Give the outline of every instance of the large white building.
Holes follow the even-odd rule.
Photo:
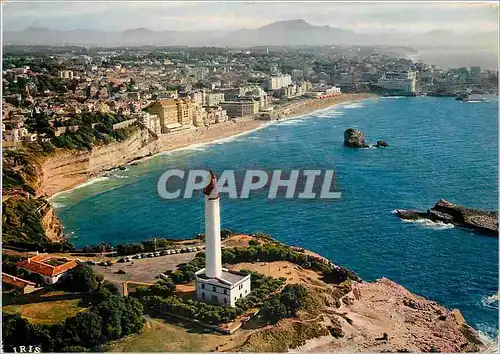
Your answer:
[[[283,87],[286,87],[292,84],[292,79],[290,75],[288,74],[284,74],[286,75],[278,75],[269,77],[267,81],[267,86],[268,90],[276,90]]]
[[[238,299],[246,297],[251,292],[251,275],[245,275],[222,268],[220,226],[220,199],[216,184],[216,176],[211,172],[211,182],[204,188],[205,218],[205,268],[196,273],[196,294],[198,299],[202,301],[224,306],[230,306],[234,307]]]
[[[412,94],[416,92],[416,73],[411,71],[405,71],[400,73],[394,72],[389,72],[384,74],[378,81],[378,86],[390,90],[401,91],[407,93],[412,93]]]
[[[59,77],[62,79],[68,79],[72,80],[74,76],[73,71],[69,70],[64,70],[59,72]]]

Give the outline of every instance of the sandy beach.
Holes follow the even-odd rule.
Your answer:
[[[260,120],[253,116],[248,116],[226,122],[211,125],[207,128],[195,128],[175,133],[161,134],[158,140],[151,142],[148,146],[136,145],[130,142],[115,143],[105,147],[95,149],[91,153],[62,151],[48,159],[43,165],[43,172],[41,186],[42,194],[47,197],[51,197],[60,192],[67,191],[102,175],[105,171],[151,155],[183,148],[193,145],[206,143],[234,136],[259,129],[269,124],[269,120]],[[357,94],[345,94],[323,99],[310,99],[288,105],[275,110],[273,114],[280,117],[280,120],[290,119],[334,106],[341,103],[352,102],[376,97],[376,95],[368,93],[361,93]]]
[[[254,117],[251,116],[238,119],[234,121],[230,121],[210,126],[209,128],[200,128],[177,133],[161,135],[159,140],[162,152],[169,151],[189,146],[195,144],[205,143],[229,137],[254,130],[264,126],[269,121],[255,119]],[[282,120],[289,119],[333,106],[340,103],[350,102],[375,97],[374,95],[368,94],[342,94],[342,95],[325,99],[308,100],[299,103],[295,103],[277,110],[275,114],[280,115]]]

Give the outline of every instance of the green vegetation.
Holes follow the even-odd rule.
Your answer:
[[[133,294],[136,297],[140,299],[147,296],[151,296],[168,297],[174,294],[176,288],[174,283],[170,280],[161,280],[149,287],[138,287]]]
[[[22,345],[41,345],[42,352],[50,352],[55,351],[64,352],[68,349],[75,350],[85,348],[91,350],[103,344],[140,331],[144,325],[143,308],[138,299],[113,294],[108,285],[95,293],[93,306],[87,310],[78,312],[75,316],[67,318],[63,323],[51,324],[37,324],[29,322],[18,314],[3,313],[3,344],[6,351],[13,351],[13,348]]]
[[[24,304],[14,304],[5,306],[2,308],[4,312],[12,314],[19,314],[25,319],[34,324],[45,324],[49,325],[63,322],[67,318],[74,316],[81,311],[85,309],[80,306],[79,307],[80,299],[59,300],[53,301],[48,298],[44,301]]]
[[[68,251],[73,250],[74,246],[65,241],[59,242],[51,242],[47,237],[43,222],[43,217],[50,206],[44,198],[34,198],[27,196],[18,195],[4,198],[2,205],[2,240],[4,245],[16,246],[30,250],[36,250],[53,252]]]
[[[151,239],[140,242],[142,243],[128,244],[120,244],[114,248],[119,256],[133,255],[131,254],[146,252],[151,252],[157,250],[172,248],[176,245],[175,241],[163,238],[155,239]]]
[[[188,299],[184,299],[173,296],[168,297],[152,296],[141,297],[141,301],[150,315],[173,315],[185,318],[198,320],[204,323],[216,325],[229,322],[233,320],[244,313],[242,309],[238,308],[217,306],[218,305],[211,305],[204,302]]]
[[[348,280],[359,280],[359,277],[347,268],[339,267],[326,262],[321,258],[308,255],[303,252],[294,251],[291,247],[275,242],[270,242],[262,245],[255,246],[226,248],[222,249],[222,262],[228,264],[235,264],[245,262],[253,262],[258,261],[263,262],[286,261],[296,264],[304,268],[313,270],[322,273],[324,281],[338,284]],[[185,264],[180,265],[176,271],[172,272],[171,277],[174,283],[179,284],[188,283],[194,280],[196,272],[204,267],[204,253],[198,253],[195,259]]]
[[[205,257],[204,253],[200,252],[196,256],[195,258],[187,263],[178,265],[178,270],[171,273],[170,276],[172,280],[175,284],[183,284],[191,282],[195,279],[195,273],[199,270],[203,268],[205,264]]]
[[[162,321],[154,319],[155,320],[148,320],[145,325],[143,330],[139,334],[122,339],[106,347],[103,351],[122,352],[207,352],[211,351],[222,343],[226,338],[217,334],[205,333],[199,333],[191,328],[187,329],[169,324]]]
[[[79,130],[75,132],[71,132],[52,138],[52,144],[58,148],[63,148],[71,150],[91,150],[96,145],[104,145],[116,141],[124,141],[140,128],[135,124],[125,128],[113,130],[112,127],[101,123],[97,125],[93,128],[85,125],[81,126]]]
[[[237,300],[236,305],[239,309],[240,308],[245,311],[251,308],[261,307],[264,303],[267,300],[277,291],[279,290],[286,280],[285,278],[281,278],[277,279],[272,277],[269,277],[259,273],[247,270],[241,270],[241,274],[251,274],[251,292],[244,298]]]
[[[51,251],[62,251],[75,249],[72,245],[66,242],[51,242],[47,237],[43,222],[44,215],[48,212],[50,207],[47,201],[42,197],[37,197],[39,163],[41,156],[38,150],[31,148],[24,150],[14,151],[10,150],[4,151],[2,160],[3,184],[2,219],[2,238],[3,244],[25,248],[30,250]]]
[[[329,334],[329,330],[319,323],[311,322],[292,322],[271,329],[257,332],[250,335],[243,345],[231,350],[235,352],[267,352],[271,353],[282,352],[288,352],[289,349],[303,345],[307,340],[324,336]]]
[[[286,279],[282,278],[278,279],[270,277],[254,272],[243,270],[239,273],[243,275],[251,274],[251,286],[252,290],[246,298],[239,299],[236,303],[236,308],[225,307],[210,305],[204,302],[189,299],[185,300],[178,297],[172,296],[175,290],[175,285],[171,279],[167,281],[161,281],[154,285],[148,288],[140,287],[131,295],[140,299],[150,314],[162,314],[166,315],[171,314],[184,317],[197,319],[205,323],[216,324],[226,323],[231,321],[249,309],[259,307],[277,291],[280,289]],[[198,262],[204,262],[203,257],[198,257],[193,261]],[[187,263],[184,267],[190,269]]]
[[[279,297],[276,297],[266,302],[263,307],[261,313],[263,318],[272,323],[276,323],[283,318],[296,316],[297,311],[304,307],[306,303],[308,295],[307,289],[302,284],[289,284],[283,289]]]
[[[79,264],[78,266],[70,270],[65,278],[59,286],[70,292],[94,292],[98,287],[101,280],[102,282],[102,276],[95,273],[93,269],[89,265],[83,264]]]
[[[251,246],[258,246],[259,244],[260,243],[256,240],[253,239],[251,240],[247,243]]]
[[[45,134],[49,141],[39,141],[17,150],[5,150],[2,157],[3,164],[2,168],[3,180],[2,223],[3,227],[2,234],[4,244],[33,250],[48,251],[67,251],[75,248],[66,241],[58,242],[51,242],[47,237],[43,221],[44,215],[50,210],[50,206],[44,197],[38,196],[39,182],[39,176],[43,159],[58,148],[74,150],[90,150],[96,145],[107,144],[111,142],[125,140],[138,130],[139,126],[135,124],[122,129],[112,130],[113,124],[123,121],[125,117],[106,113],[92,113],[76,114],[68,120],[64,121],[53,120],[42,113],[38,113],[27,119],[25,123],[28,130]],[[56,128],[67,125],[79,125],[79,130],[55,136]],[[62,235],[62,230],[57,230]]]
[[[3,153],[3,161],[2,170],[3,176],[2,187],[6,190],[11,190],[13,189],[25,191],[32,195],[36,195],[36,184],[38,179],[37,175],[38,165],[36,159],[25,151],[5,150]]]

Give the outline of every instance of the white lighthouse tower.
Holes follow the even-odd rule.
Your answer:
[[[221,243],[220,228],[220,199],[216,184],[216,177],[211,171],[211,179],[209,184],[204,189],[205,217],[205,239],[206,245],[205,252],[206,262],[205,275],[210,278],[222,277]]]
[[[204,301],[225,306],[234,306],[237,300],[246,296],[251,292],[251,279],[250,275],[245,275],[222,268],[221,242],[220,227],[220,197],[216,185],[216,175],[210,170],[210,183],[203,189],[204,197],[205,219],[205,268],[196,273],[196,294],[198,299]]]

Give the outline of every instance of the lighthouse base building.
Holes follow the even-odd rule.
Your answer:
[[[220,277],[210,278],[205,275],[205,268],[196,273],[196,295],[199,300],[217,305],[234,307],[238,299],[246,297],[251,292],[251,275],[241,275],[222,268],[222,273]]]
[[[238,299],[246,297],[251,292],[251,275],[245,275],[222,268],[220,224],[220,200],[218,191],[216,185],[216,176],[211,172],[211,178],[210,182],[204,189],[205,217],[205,268],[196,273],[196,294],[198,299],[202,301],[218,305],[234,307]]]

